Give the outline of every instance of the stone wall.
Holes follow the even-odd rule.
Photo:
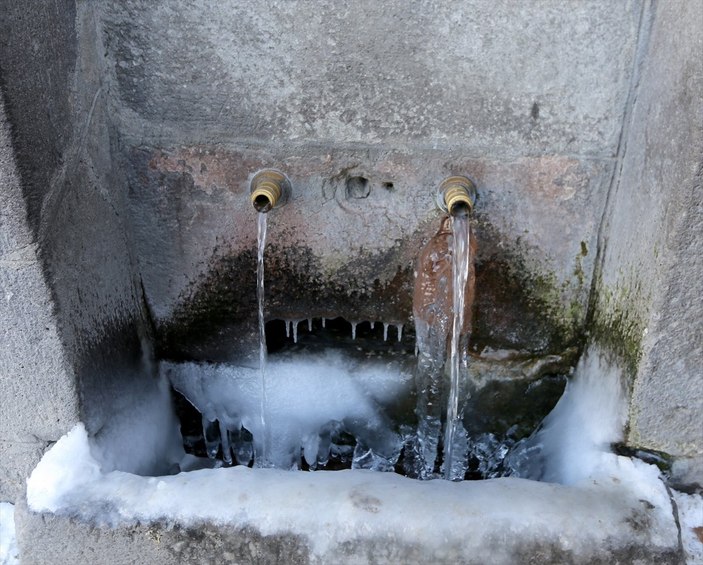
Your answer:
[[[341,315],[347,319],[409,322],[413,263],[423,242],[438,228],[439,215],[433,194],[444,176],[466,173],[478,185],[477,230],[480,252],[475,344],[545,354],[580,342],[596,251],[596,235],[618,151],[622,119],[627,103],[643,6],[641,2],[563,4],[552,0],[516,6],[513,2],[356,2],[353,14],[335,2],[106,2],[102,26],[114,109],[130,184],[130,212],[146,297],[167,353],[178,354],[200,339],[230,344],[253,320],[255,215],[247,200],[249,179],[259,168],[276,167],[290,175],[294,195],[287,207],[270,215],[269,318]],[[216,343],[184,353],[211,358],[217,355]],[[362,194],[345,189],[354,178],[367,179]]]
[[[700,185],[703,172],[703,100],[699,95],[703,88],[703,35],[701,31],[703,2],[659,2],[651,14],[649,39],[639,55],[638,86],[626,119],[622,153],[602,230],[600,263],[598,271],[592,331],[595,339],[614,352],[626,368],[632,387],[628,443],[690,460],[681,462],[675,473],[685,480],[703,482],[703,432],[700,419],[703,407],[703,249],[703,192]]]
[[[116,393],[132,375],[140,379],[143,335],[140,292],[133,272],[125,225],[124,185],[112,165],[114,137],[107,111],[108,90],[103,83],[95,6],[71,3],[48,10],[41,1],[5,6],[0,17],[0,64],[5,107],[0,122],[2,139],[0,250],[3,288],[0,381],[2,388],[2,409],[0,413],[0,499],[14,499],[22,493],[24,479],[38,460],[43,449],[70,429],[80,418],[96,433],[109,434],[109,414],[131,398]]]

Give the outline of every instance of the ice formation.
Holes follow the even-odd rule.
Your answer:
[[[614,455],[597,480],[584,480],[570,487],[512,478],[465,482],[415,481],[396,474],[351,470],[328,473],[292,473],[275,469],[252,469],[242,466],[184,472],[172,476],[144,477],[116,471],[105,473],[91,453],[90,441],[84,427],[80,424],[48,450],[28,481],[28,505],[35,512],[50,511],[106,525],[160,522],[196,527],[206,521],[257,532],[264,536],[282,534],[301,535],[318,560],[356,540],[386,540],[391,544],[409,544],[443,556],[442,562],[459,561],[469,555],[477,562],[510,564],[516,544],[506,543],[503,536],[533,542],[549,543],[576,556],[591,555],[594,547],[607,547],[611,539],[655,547],[676,547],[677,532],[668,495],[655,467]],[[649,528],[634,526],[631,518],[645,511]]]
[[[14,514],[14,505],[4,502],[0,504],[0,565],[19,565],[19,559],[18,550],[15,533]]]
[[[511,475],[537,480],[567,484],[574,484],[595,472],[615,456],[610,451],[611,444],[621,440],[626,420],[626,399],[620,372],[594,348],[583,354],[576,369],[574,377],[569,381],[562,397],[538,429],[528,438],[518,443],[506,457],[505,464]]]
[[[192,470],[169,476],[145,477],[110,469],[100,457],[105,455],[106,444],[99,448],[80,423],[45,454],[27,482],[27,500],[31,511],[51,511],[109,525],[164,521],[188,527],[207,521],[252,529],[264,535],[291,534],[306,538],[313,555],[321,556],[369,535],[396,543],[417,544],[436,552],[456,551],[457,559],[470,554],[479,562],[509,563],[513,556],[497,540],[505,534],[532,542],[541,539],[576,555],[589,555],[594,547],[608,547],[609,540],[618,539],[649,547],[676,548],[678,534],[669,494],[656,467],[608,452],[609,442],[620,437],[622,410],[616,373],[607,371],[596,352],[585,356],[566,395],[530,443],[537,455],[536,464],[540,478],[568,484],[550,484],[513,477],[482,481],[415,481],[396,474],[352,470],[329,473],[291,473],[277,469],[253,469],[243,466],[215,468],[223,463],[185,455],[179,468]],[[291,451],[320,454],[336,448],[327,442],[333,433],[329,423],[349,419],[383,421],[377,409],[409,385],[410,376],[382,363],[363,365],[343,356],[327,354],[296,360],[272,360],[271,380],[272,438],[282,429],[277,448],[283,462],[292,464]],[[258,370],[227,366],[163,363],[162,370],[213,420],[212,435],[233,424],[258,423]],[[700,527],[701,497],[677,497],[682,525]],[[132,423],[136,430],[152,421],[146,405],[142,405],[141,422]],[[696,559],[695,539],[686,533],[684,548]],[[163,428],[156,430],[167,442],[171,431]],[[358,450],[357,459],[368,459],[369,453]],[[644,529],[632,516],[648,520]],[[240,456],[232,441],[234,458]]]
[[[356,443],[353,453],[353,467],[391,471],[400,453],[402,439],[382,408],[410,392],[412,376],[400,363],[368,360],[361,362],[332,351],[316,355],[280,355],[269,359],[266,370],[266,422],[269,447],[269,463],[278,468],[289,469],[299,467],[301,454],[312,468],[326,463],[336,435],[345,432],[355,437]],[[255,450],[258,454],[264,431],[261,422],[261,384],[259,370],[231,365],[187,363],[162,363],[161,370],[170,380],[175,389],[181,393],[203,414],[204,428],[209,450],[215,452],[221,445],[226,451],[228,442],[235,452],[247,448],[241,434],[243,429],[252,433]],[[221,444],[216,435],[226,439]]]

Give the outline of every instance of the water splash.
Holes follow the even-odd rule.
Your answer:
[[[260,466],[265,466],[268,459],[268,435],[266,423],[266,372],[267,354],[264,311],[264,253],[266,241],[267,223],[267,215],[264,213],[258,213],[257,248],[257,291],[258,313],[259,339],[259,354],[261,397],[260,408],[260,421],[262,432],[261,453],[259,462]]]
[[[468,216],[458,215],[452,217],[451,221],[453,238],[453,260],[452,264],[453,294],[452,323],[450,354],[450,387],[444,441],[444,461],[443,470],[444,478],[448,480],[461,480],[466,470],[466,457],[468,453],[468,445],[459,410],[459,393],[461,373],[461,363],[460,340],[464,323],[465,301],[465,290],[468,279],[469,265],[469,240],[470,236]]]

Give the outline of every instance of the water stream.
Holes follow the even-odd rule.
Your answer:
[[[459,403],[461,376],[461,353],[460,349],[461,339],[464,323],[465,301],[465,291],[468,278],[470,248],[469,241],[470,235],[468,215],[454,215],[451,219],[453,248],[452,261],[452,321],[450,355],[450,384],[444,440],[444,465],[443,470],[444,478],[450,480],[459,480],[463,478],[466,465],[465,461],[467,453],[466,440],[466,434],[464,430],[459,409]]]
[[[258,227],[257,234],[258,238],[257,273],[257,291],[258,313],[259,339],[259,357],[261,388],[260,419],[262,434],[260,447],[261,452],[257,460],[257,466],[266,466],[266,462],[269,460],[268,445],[268,437],[269,431],[266,424],[266,408],[267,404],[266,391],[266,373],[267,353],[264,312],[264,293],[265,289],[264,280],[264,251],[266,242],[267,220],[267,213],[260,212],[258,215]]]

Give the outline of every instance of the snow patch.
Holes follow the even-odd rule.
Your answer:
[[[9,503],[0,503],[0,565],[19,565],[19,553],[16,541],[14,517],[14,506]]]
[[[203,521],[240,528],[253,528],[264,536],[289,533],[306,537],[312,552],[320,557],[343,543],[363,539],[386,539],[440,550],[451,543],[469,553],[506,531],[525,539],[547,540],[584,555],[611,537],[626,536],[628,540],[667,548],[677,540],[667,493],[654,467],[618,457],[614,475],[567,486],[510,478],[471,482],[417,481],[394,474],[355,470],[332,472],[291,472],[274,469],[252,469],[242,466],[194,471],[171,476],[143,477],[118,471],[101,472],[99,462],[91,455],[90,441],[83,425],[78,425],[47,452],[28,481],[28,503],[33,512],[52,511],[111,526],[163,520],[191,527]],[[649,526],[645,532],[633,527],[626,518],[645,513]]]
[[[703,565],[703,496],[699,493],[689,495],[681,492],[673,491],[674,500],[677,506],[681,531],[681,539],[685,555],[687,565]]]
[[[71,499],[63,500],[67,495],[87,484],[97,480],[101,477],[100,466],[98,462],[92,455],[87,433],[84,425],[80,422],[68,433],[58,440],[54,446],[47,451],[40,462],[27,480],[27,498],[29,507],[36,512],[46,511],[55,512],[64,504],[70,504]]]

